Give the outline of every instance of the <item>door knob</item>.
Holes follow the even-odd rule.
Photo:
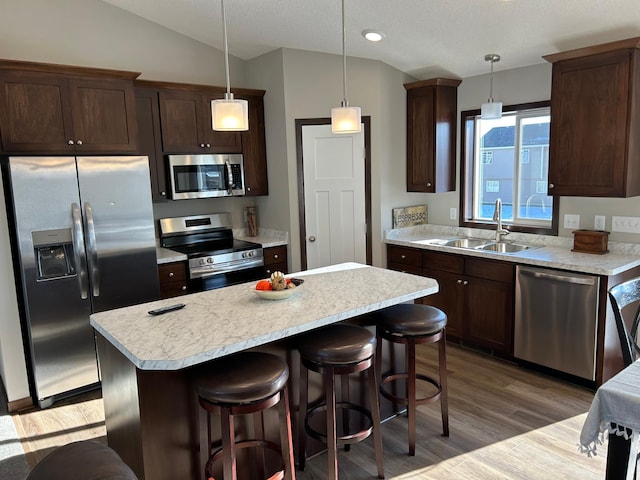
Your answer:
[[[313,236],[310,236],[308,240],[310,241],[308,242],[314,242],[316,241],[316,237],[312,235]]]

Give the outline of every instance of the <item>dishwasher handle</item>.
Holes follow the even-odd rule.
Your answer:
[[[529,270],[524,268],[520,269],[520,273],[526,275],[532,276],[536,278],[550,279],[565,283],[577,284],[584,285],[593,285],[597,282],[595,277],[579,277],[573,276],[569,274],[565,275],[554,273],[543,272],[535,270]]]

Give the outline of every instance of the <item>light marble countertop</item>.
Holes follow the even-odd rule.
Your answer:
[[[178,370],[226,355],[261,345],[396,304],[438,292],[438,284],[434,279],[353,263],[339,265],[288,275],[305,280],[288,299],[277,301],[265,300],[255,295],[253,282],[92,314],[90,318],[91,325],[131,361],[138,368],[144,370]],[[148,310],[183,302],[183,309],[156,316],[148,315]]]
[[[495,232],[490,230],[471,229],[433,225],[422,225],[420,226],[389,230],[385,236],[385,243],[390,244],[499,260],[523,264],[601,275],[615,275],[640,265],[640,245],[608,242],[610,252],[602,255],[585,253],[572,252],[573,239],[538,235],[511,233],[504,240],[531,245],[537,247],[520,252],[508,254],[450,247],[429,243],[434,240],[464,237],[484,238],[492,242],[495,238]]]
[[[264,248],[286,245],[288,245],[288,233],[269,229],[259,228],[257,236],[250,237],[246,235],[246,229],[239,229],[233,231],[234,238],[241,240],[260,244]],[[158,246],[156,247],[157,263],[158,265],[175,262],[186,261],[188,256],[182,253]]]

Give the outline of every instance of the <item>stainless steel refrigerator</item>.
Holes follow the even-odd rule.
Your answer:
[[[57,400],[98,386],[99,378],[94,333],[89,323],[89,314],[159,299],[159,290],[148,162],[145,156],[86,157],[9,157],[3,166],[13,217],[14,262],[22,286],[23,326],[28,350],[27,354],[33,395],[42,409]]]

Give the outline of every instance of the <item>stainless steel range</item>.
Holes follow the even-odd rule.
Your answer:
[[[189,290],[193,292],[213,289],[235,284],[253,281],[265,277],[262,245],[233,238],[231,214],[227,212],[182,217],[160,218],[161,246],[188,255]]]

